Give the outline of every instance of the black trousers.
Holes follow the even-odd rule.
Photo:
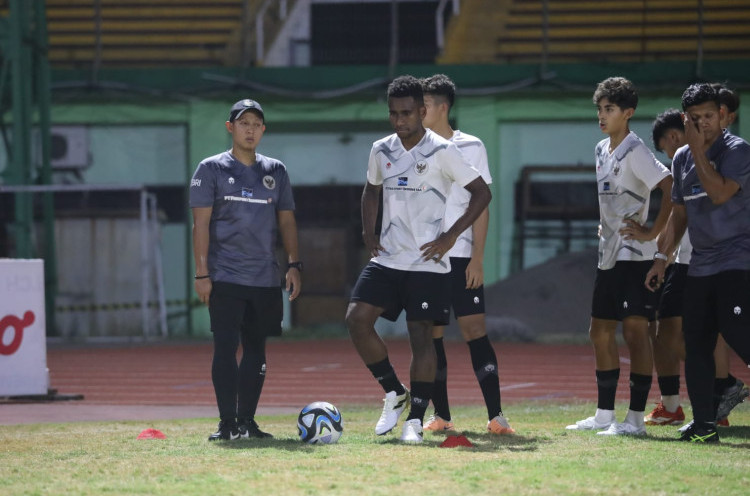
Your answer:
[[[714,422],[716,414],[713,401],[715,370],[714,352],[719,331],[723,336],[726,342],[746,363],[750,363],[750,271],[731,270],[704,277],[687,276],[683,313],[683,329],[686,347],[685,380],[696,422]]]

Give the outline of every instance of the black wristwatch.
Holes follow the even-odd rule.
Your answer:
[[[294,262],[290,262],[287,264],[287,268],[295,268],[301,273],[303,269],[303,263],[300,261],[296,261]]]

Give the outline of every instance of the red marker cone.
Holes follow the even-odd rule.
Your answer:
[[[144,430],[138,435],[137,439],[166,439],[166,437],[160,430],[149,428]]]
[[[463,435],[449,435],[439,446],[443,448],[466,447],[473,447],[473,444]]]

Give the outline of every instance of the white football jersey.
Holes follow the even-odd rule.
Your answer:
[[[439,263],[423,260],[419,247],[435,239],[442,233],[447,200],[452,184],[456,183],[462,188],[480,176],[479,172],[468,164],[456,145],[427,129],[425,135],[416,146],[406,151],[396,133],[374,142],[369,159],[367,177],[368,182],[374,185],[382,185],[383,195],[383,210],[380,242],[385,250],[371,260],[386,267],[402,270],[446,273],[450,271],[449,257],[445,256]]]
[[[489,171],[487,153],[483,142],[477,137],[455,130],[450,140],[457,146],[469,164],[476,169],[487,184],[491,183],[492,179]],[[465,212],[470,201],[471,195],[465,188],[454,183],[452,187],[448,198],[443,230],[449,229]],[[472,253],[473,237],[473,231],[471,226],[459,236],[454,245],[448,253],[448,256],[470,258]]]
[[[625,226],[624,220],[631,219],[643,225],[647,219],[651,192],[661,180],[670,175],[670,170],[661,164],[636,134],[631,131],[612,153],[609,152],[610,137],[598,143],[595,149],[597,182],[600,212],[601,232],[599,243],[598,268],[604,270],[614,267],[616,261],[635,261],[652,260],[657,248],[654,240],[643,242],[632,240],[625,240],[618,230]]]
[[[678,247],[678,251],[675,263],[685,264],[689,264],[690,262],[692,250],[692,244],[690,240],[688,231],[686,230],[682,238]]]

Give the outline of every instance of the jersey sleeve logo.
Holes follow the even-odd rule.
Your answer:
[[[272,176],[268,175],[263,177],[263,184],[267,189],[272,190],[274,189],[276,185],[276,181],[275,180]]]
[[[427,162],[423,161],[418,161],[420,162],[417,162],[414,169],[417,175],[423,175],[427,172],[428,166]]]
[[[191,187],[200,187],[201,183],[201,179],[192,179],[191,182]]]

